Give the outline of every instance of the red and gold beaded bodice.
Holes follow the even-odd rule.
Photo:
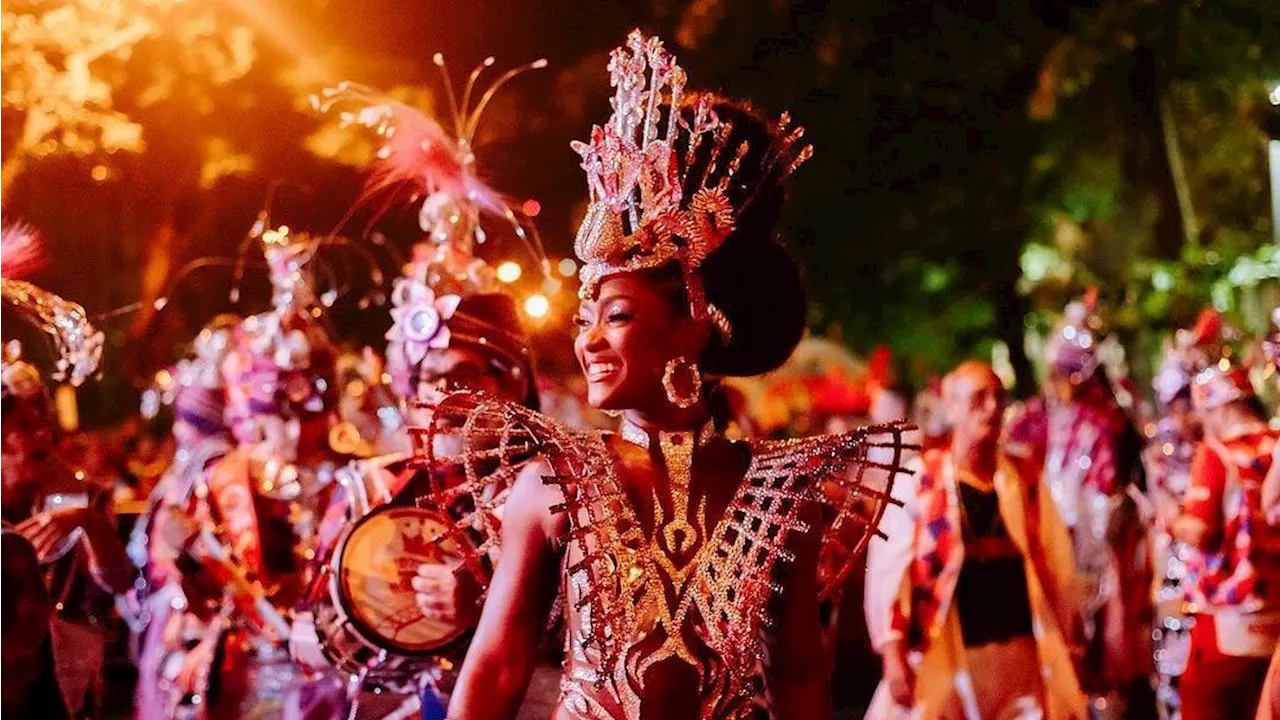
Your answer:
[[[789,546],[797,533],[822,532],[819,591],[832,596],[843,583],[888,503],[891,480],[903,463],[903,426],[896,425],[801,440],[751,443],[738,448],[750,458],[722,513],[710,519],[706,494],[691,475],[693,454],[714,437],[713,429],[649,435],[625,426],[620,434],[568,430],[537,412],[459,392],[438,405],[434,422],[462,428],[465,449],[454,458],[465,465],[540,454],[553,470],[543,481],[558,488],[564,501],[550,508],[567,519],[565,536],[558,543],[569,635],[558,718],[638,718],[672,714],[655,706],[675,696],[700,698],[701,704],[680,714],[710,719],[755,717],[767,711],[764,663],[773,609],[793,553]],[[665,467],[667,483],[656,483],[643,500],[627,483],[620,443],[637,445]],[[813,529],[803,518],[815,504],[823,508],[823,527]]]

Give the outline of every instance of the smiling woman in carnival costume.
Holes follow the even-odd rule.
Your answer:
[[[795,265],[773,239],[783,200],[783,181],[811,152],[787,117],[771,124],[748,106],[713,94],[685,92],[685,74],[658,40],[636,32],[613,54],[609,68],[615,92],[613,117],[585,143],[574,143],[587,174],[591,202],[574,246],[583,267],[576,350],[594,406],[622,415],[619,433],[575,432],[529,410],[472,393],[453,393],[436,407],[416,457],[425,467],[477,467],[537,456],[542,461],[524,465],[506,503],[501,557],[449,711],[455,717],[513,717],[533,669],[539,635],[557,588],[564,587],[569,642],[556,718],[744,718],[773,711],[780,717],[820,718],[828,712],[827,665],[819,648],[819,597],[840,586],[889,497],[863,474],[872,447],[887,447],[890,477],[902,458],[901,426],[793,441],[748,443],[728,441],[709,393],[715,377],[754,375],[778,367],[791,352],[803,331],[805,304]],[[823,543],[839,543],[843,559],[820,577],[817,560]],[[460,428],[462,448],[440,448],[431,438]]]

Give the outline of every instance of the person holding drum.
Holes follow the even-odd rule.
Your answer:
[[[417,711],[419,690],[437,705],[466,646],[462,633],[475,623],[478,584],[455,579],[454,570],[464,556],[489,569],[496,558],[507,479],[451,475],[405,464],[406,452],[360,460],[339,474],[342,485],[323,522],[318,582],[313,584],[308,613],[295,624],[295,656],[316,670],[336,668],[350,678],[358,713],[383,715],[393,702],[399,715]],[[546,279],[547,264],[534,229],[478,178],[469,142],[486,100],[507,80],[524,70],[543,66],[541,60],[507,73],[486,91],[475,109],[464,107],[455,119],[456,137],[417,110],[362,87],[345,84],[324,92],[319,107],[353,109],[346,117],[366,122],[386,140],[370,173],[370,185],[362,201],[381,188],[391,187],[391,202],[422,197],[417,219],[425,237],[413,246],[411,258],[394,284],[385,368],[406,415],[412,417],[448,389],[474,389],[535,410],[538,406],[532,355],[515,300],[498,281],[495,270],[474,251],[487,238],[483,220],[496,219],[527,246]],[[451,527],[451,543],[423,543],[426,527],[442,531]],[[473,83],[491,59],[471,76]],[[458,493],[440,502],[441,493]],[[441,435],[438,443],[454,442]]]
[[[479,518],[463,519],[478,503],[471,500],[465,513],[450,508],[448,521],[465,527],[457,545],[442,555],[437,547],[404,536],[434,521],[416,506],[445,488],[456,488],[468,478],[409,465],[403,452],[358,461],[338,473],[342,487],[331,504],[322,527],[319,578],[313,586],[309,615],[301,621],[311,627],[295,629],[295,656],[312,669],[336,668],[368,690],[353,698],[360,708],[413,707],[419,690],[442,695],[453,681],[448,670],[461,659],[461,647],[455,642],[475,621],[476,584],[458,582],[453,571],[464,546],[487,555],[480,562],[491,566],[499,546],[503,494],[509,482],[499,477],[489,487],[479,478],[474,486],[485,501],[498,501]],[[511,295],[493,289],[439,298],[426,282],[428,248],[421,244],[395,287],[387,359],[393,387],[402,394],[409,412],[450,388],[483,391],[510,402],[536,408],[532,356]],[[445,444],[457,441],[443,436],[435,440]]]
[[[634,32],[610,59],[615,115],[585,143],[575,143],[587,174],[592,199],[574,247],[583,265],[576,354],[588,381],[590,404],[623,416],[618,433],[571,430],[540,414],[472,392],[452,393],[438,403],[417,444],[415,462],[435,469],[458,466],[468,473],[496,465],[517,476],[505,506],[501,555],[449,709],[450,718],[514,718],[532,672],[544,622],[559,588],[564,587],[568,644],[556,718],[754,718],[771,705],[776,717],[828,717],[828,664],[822,656],[818,620],[819,598],[838,587],[878,522],[904,451],[902,424],[792,441],[733,442],[725,438],[713,377],[763,373],[783,363],[804,332],[805,304],[796,266],[773,240],[783,200],[783,181],[811,152],[787,117],[773,124],[745,104],[707,93],[684,93],[685,75],[659,40]],[[825,542],[849,542],[845,562],[820,577],[818,553]],[[867,479],[870,450],[888,449],[878,487]],[[463,441],[453,447],[433,441],[449,433]]]

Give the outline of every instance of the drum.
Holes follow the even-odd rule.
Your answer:
[[[313,618],[317,639],[324,657],[339,669],[361,679],[362,686],[397,692],[415,692],[426,674],[436,676],[452,667],[459,655],[469,625],[426,618],[418,608],[411,582],[421,564],[434,564],[456,569],[475,553],[474,544],[447,519],[434,511],[412,506],[381,506],[358,520],[342,535],[328,564],[324,568],[323,596],[314,603]]]

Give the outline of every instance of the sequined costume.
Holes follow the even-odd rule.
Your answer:
[[[173,407],[175,445],[173,462],[151,493],[146,510],[140,517],[130,537],[130,556],[143,572],[144,583],[134,591],[141,612],[135,631],[139,634],[138,685],[134,711],[140,720],[151,720],[198,715],[203,708],[174,684],[191,647],[198,645],[211,631],[206,619],[191,612],[183,583],[183,562],[163,535],[172,514],[197,523],[213,523],[207,483],[209,469],[234,448],[231,436],[223,421],[225,390],[220,367],[230,347],[237,318],[225,315],[204,328],[193,343],[194,354],[160,375],[162,381],[144,393],[144,415],[155,415],[165,403]]]
[[[809,439],[750,443],[748,469],[717,526],[706,526],[699,511],[694,522],[666,519],[658,502],[652,534],[639,521],[617,473],[619,460],[609,443],[619,440],[647,447],[648,435],[625,425],[620,434],[571,430],[526,408],[487,400],[476,394],[458,392],[437,406],[428,435],[436,428],[461,428],[462,447],[451,453],[423,452],[415,460],[426,466],[476,467],[492,463],[510,467],[535,455],[547,461],[551,472],[544,481],[559,488],[564,502],[552,510],[566,516],[568,529],[557,550],[566,591],[566,620],[570,630],[560,708],[570,718],[639,718],[647,668],[672,657],[695,669],[704,718],[755,718],[767,708],[763,668],[772,602],[793,556],[787,545],[793,533],[824,532],[824,547],[838,547],[844,562],[834,564],[820,583],[824,595],[840,588],[889,501],[889,486],[870,480],[890,477],[902,468],[905,426],[892,425]],[[660,433],[659,442],[674,483],[687,482],[694,444],[716,435],[709,427],[698,433]],[[811,527],[800,518],[814,504],[826,505],[833,520],[821,528]],[[867,457],[877,447],[889,451],[883,462]],[[866,473],[875,467],[885,474]]]
[[[554,586],[543,573],[558,564],[569,636],[557,718],[756,717],[769,712],[767,653],[773,621],[791,622],[774,603],[805,602],[840,587],[889,500],[889,487],[902,462],[904,427],[896,425],[795,441],[732,443],[713,425],[675,431],[624,424],[618,434],[569,430],[535,411],[459,393],[437,405],[427,432],[453,429],[462,445],[441,451],[427,441],[416,459],[428,466],[509,463],[509,457],[534,456],[549,492],[522,509],[521,522],[537,523],[535,545],[504,546],[527,563],[508,576],[500,565],[496,583],[536,577],[542,591]],[[635,31],[609,57],[613,115],[572,147],[581,157],[589,191],[587,210],[573,246],[581,265],[579,297],[590,304],[612,276],[658,272],[680,284],[676,311],[708,334],[696,358],[668,357],[653,407],[706,410],[701,373],[745,377],[777,368],[795,347],[803,326],[803,295],[787,255],[769,237],[785,178],[813,152],[787,115],[774,123],[710,93],[685,92],[686,75],[660,40]],[[469,656],[452,710],[485,707],[483,671],[505,665],[502,624],[512,619],[491,599],[480,625],[485,647]],[[805,583],[804,598],[783,590],[792,563],[821,545],[840,546]],[[771,308],[751,304],[769,296],[743,281],[750,265],[770,267],[770,278],[795,292],[770,298]],[[720,283],[716,261],[737,257],[736,284]],[[520,636],[517,664],[527,662],[530,620],[521,618]],[[598,319],[584,323],[584,333],[608,346]],[[495,706],[513,702],[519,681],[508,681]],[[514,581],[502,600],[528,612],[527,599],[514,600]],[[816,616],[799,622],[820,642]],[[516,488],[537,487],[530,469]],[[715,487],[702,483],[722,474]]]
[[[1148,485],[1155,511],[1155,522],[1152,531],[1152,550],[1156,574],[1154,601],[1156,612],[1154,634],[1155,644],[1155,668],[1158,675],[1157,698],[1162,716],[1171,719],[1179,717],[1178,679],[1187,667],[1192,617],[1183,609],[1191,582],[1189,565],[1196,551],[1174,536],[1173,529],[1190,482],[1192,459],[1202,438],[1200,423],[1191,408],[1191,380],[1208,362],[1212,346],[1219,342],[1222,334],[1222,319],[1215,311],[1202,311],[1194,327],[1178,330],[1167,347],[1153,382],[1159,413],[1142,455]]]
[[[1191,660],[1180,681],[1182,716],[1188,720],[1222,717],[1246,717],[1257,708],[1270,661],[1280,638],[1280,532],[1270,519],[1276,508],[1267,506],[1263,498],[1264,484],[1280,445],[1280,433],[1266,425],[1264,416],[1247,406],[1255,394],[1246,370],[1223,357],[1197,373],[1192,383],[1192,403],[1205,419],[1206,437],[1196,453],[1180,522],[1185,528],[1200,528],[1201,533],[1187,533],[1198,547],[1191,563],[1193,581],[1189,609],[1196,614],[1190,642]],[[1230,406],[1246,409],[1224,417]]]
[[[94,716],[102,710],[107,641],[106,625],[112,617],[112,593],[128,588],[134,574],[116,537],[109,486],[65,464],[57,454],[54,407],[40,371],[21,358],[21,345],[15,341],[5,344],[0,370],[5,419],[5,475],[4,520],[34,547],[44,583],[44,593],[52,607],[43,639],[52,657],[55,688],[46,683],[42,689],[60,693],[62,709],[71,717]],[[57,364],[50,377],[78,387],[98,372],[104,336],[89,322],[84,308],[15,276],[15,272],[30,270],[39,251],[39,239],[29,227],[4,227],[0,244],[4,273],[0,286],[4,302],[46,337]],[[63,517],[72,512],[77,525],[66,527],[54,518]],[[32,598],[37,589],[14,587],[11,591]],[[53,698],[42,699],[50,706],[60,704]],[[6,542],[6,548],[18,548],[18,542]]]
[[[1106,718],[1123,712],[1130,695],[1143,705],[1152,701],[1148,681],[1153,662],[1151,647],[1151,564],[1149,545],[1140,510],[1141,437],[1118,401],[1096,352],[1105,328],[1091,298],[1070,304],[1046,348],[1052,375],[1072,385],[1070,401],[1051,394],[1030,399],[1013,417],[1006,430],[1006,451],[1023,460],[1043,463],[1046,486],[1071,534],[1083,596],[1082,607],[1085,659],[1081,667],[1081,683],[1090,694],[1093,713]]]
[[[151,525],[149,567],[156,589],[145,661],[147,701],[139,709],[154,716],[202,718],[275,717],[287,711],[297,717],[326,718],[337,712],[323,682],[310,684],[288,654],[289,619],[310,579],[319,519],[336,485],[336,471],[350,459],[332,448],[330,431],[338,397],[334,349],[315,320],[320,305],[311,283],[310,262],[317,243],[306,234],[267,228],[263,222],[250,236],[261,241],[273,288],[272,310],[214,328],[197,339],[197,357],[176,370],[180,385],[174,403],[184,453],[161,488]]]
[[[42,646],[20,648],[17,658],[37,650],[48,671],[36,679],[43,693],[40,714],[92,717],[101,716],[108,634],[105,626],[111,618],[111,594],[131,584],[134,573],[115,534],[108,489],[85,473],[69,467],[56,455],[54,407],[40,370],[24,359],[19,341],[9,341],[0,352],[0,400],[5,401],[0,419],[4,426],[0,452],[0,524],[11,523],[36,549],[51,609]],[[45,335],[57,365],[49,377],[78,386],[97,373],[102,353],[102,334],[94,329],[82,307],[17,278],[32,269],[43,255],[36,230],[23,224],[6,224],[0,228],[0,305],[7,306]]]
[[[434,56],[453,107],[452,130],[427,114],[368,88],[346,83],[322,91],[315,99],[317,109],[336,112],[342,124],[362,126],[376,133],[382,146],[369,166],[364,191],[358,202],[416,205],[420,237],[392,288],[385,375],[405,417],[425,412],[414,405],[448,387],[488,386],[512,393],[528,406],[537,407],[532,352],[520,322],[516,301],[488,263],[474,253],[487,238],[486,225],[495,220],[526,246],[545,282],[550,280],[535,226],[481,179],[470,144],[488,101],[511,78],[546,65],[544,59],[507,71],[481,93],[474,85],[493,58],[476,68],[458,105],[442,56]],[[410,580],[418,563],[435,564],[406,524],[390,534],[407,549],[395,561],[395,571],[367,556],[344,558],[345,547],[360,525],[409,506],[432,508],[432,519],[451,524],[450,547],[471,548],[464,568],[481,588],[488,581],[499,544],[502,506],[511,478],[470,475],[410,466],[403,461],[414,440],[401,430],[397,451],[351,464],[338,475],[342,487],[327,508],[316,548],[317,574],[295,634],[295,655],[314,670],[342,674],[354,712],[378,712],[398,701],[400,713],[416,707],[417,694],[446,693],[467,644],[453,641],[433,651],[402,652],[387,639],[409,626],[430,624],[414,603]],[[335,577],[379,573],[386,579],[358,603],[387,607],[359,642],[348,629],[353,599],[334,587]],[[380,655],[363,659],[373,645]],[[480,100],[470,105],[474,89]]]

